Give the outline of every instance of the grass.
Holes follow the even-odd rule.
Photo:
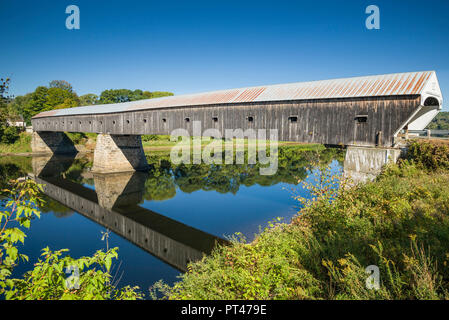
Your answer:
[[[169,135],[142,135],[142,144],[145,151],[169,150],[180,142],[177,141],[171,141]],[[18,140],[13,144],[0,144],[0,154],[10,154],[31,153],[31,135],[27,133],[22,133],[19,140]],[[85,147],[79,149],[88,152],[93,152],[95,145],[97,134],[91,133],[70,133],[66,133],[68,137],[75,145]],[[232,143],[234,143],[234,147],[241,146],[245,148],[251,145],[255,145],[263,140],[234,139],[231,141],[223,141],[223,148]],[[294,142],[279,142],[279,145],[284,146],[296,146],[302,150],[316,150],[321,148],[324,146],[317,144],[305,144]],[[201,139],[201,146],[202,148],[212,142],[206,138]],[[193,138],[191,138],[187,141],[194,147]],[[269,140],[267,143],[267,148],[269,145]]]
[[[9,154],[24,153],[28,153],[32,151],[31,148],[31,136],[29,133],[23,132],[19,135],[19,139],[17,140],[12,144],[10,144],[0,143],[0,154]]]
[[[313,199],[295,198],[302,204],[302,208],[290,223],[275,221],[257,235],[253,242],[248,243],[238,234],[232,238],[232,245],[219,247],[209,256],[189,265],[189,269],[172,288],[158,281],[153,288],[153,295],[162,294],[167,299],[449,299],[449,283],[449,170],[446,166],[449,152],[443,153],[439,146],[413,141],[409,158],[397,164],[387,166],[375,181],[353,188],[345,187],[346,181],[341,177],[332,176],[325,169],[317,184],[306,184]],[[371,265],[378,266],[380,274],[380,289],[367,289],[366,282],[368,275],[364,270]],[[431,160],[432,154],[437,158]]]
[[[145,134],[142,138],[142,144],[145,149],[170,149],[176,145],[189,144],[193,147],[196,147],[197,142],[194,137],[190,137],[187,141],[171,141],[169,135],[149,135],[145,136]],[[237,146],[247,147],[251,145],[256,145],[259,143],[264,142],[264,140],[246,139],[234,139],[230,141],[228,139],[227,141],[223,140],[222,143],[223,148],[233,143],[235,148]],[[318,144],[307,144],[295,142],[285,142],[279,141],[278,144],[281,145],[289,145],[302,146],[302,149],[314,149],[320,145]],[[205,137],[201,138],[201,146],[202,148],[211,143],[213,141]],[[267,148],[269,145],[271,141],[267,141]]]

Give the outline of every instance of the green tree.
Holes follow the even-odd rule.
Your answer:
[[[174,94],[170,92],[160,91],[153,91],[155,92],[151,92],[151,98],[156,98],[168,96],[173,96]]]
[[[99,97],[95,94],[93,94],[89,93],[91,94],[86,94],[79,97],[80,101],[80,105],[82,106],[93,105],[98,103]]]
[[[58,87],[50,87],[48,90],[48,95],[47,100],[44,107],[48,110],[57,109],[70,108],[78,106],[80,103],[78,96],[72,92],[67,89],[63,89]]]
[[[8,105],[8,114],[13,116],[15,118],[19,118],[21,115],[23,118],[24,111],[23,109],[25,105],[29,104],[32,98],[32,95],[33,94],[29,93],[22,96],[18,96],[11,100],[11,101]]]
[[[10,98],[7,94],[8,94],[10,80],[9,78],[3,79],[5,78],[0,78],[0,125],[6,123],[7,105]]]
[[[38,113],[55,109],[68,108],[76,107],[80,105],[80,100],[76,93],[73,91],[72,87],[68,82],[61,80],[51,81],[49,87],[43,86],[37,87],[35,91],[29,95],[27,95],[16,102],[16,108],[21,111],[25,121],[29,123],[31,118]]]
[[[427,127],[428,129],[441,130],[449,130],[449,112],[439,112],[438,114]]]
[[[4,79],[0,78],[0,142],[13,143],[19,136],[19,131],[15,128],[8,126],[7,121],[10,117],[8,106],[12,98],[8,94],[10,79],[8,78]]]
[[[71,84],[64,80],[54,80],[49,83],[49,88],[58,88],[71,93],[73,92],[73,89]]]
[[[144,91],[137,89],[133,91],[128,89],[109,89],[111,90],[106,90],[101,93],[99,101],[99,104],[104,104],[119,103],[131,101],[135,101],[144,99],[148,99],[166,96],[171,96],[174,94],[170,92],[155,91],[157,92]]]

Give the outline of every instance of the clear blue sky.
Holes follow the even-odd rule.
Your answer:
[[[0,52],[0,75],[12,77],[11,94],[20,95],[33,91],[38,85],[46,85],[54,79],[69,81],[79,95],[90,93],[99,94],[103,89],[120,88],[169,91],[180,94],[239,87],[377,74],[414,71],[433,70],[437,72],[444,97],[449,100],[449,1],[428,0],[424,1],[321,1],[242,1],[133,1],[94,0],[86,1],[65,0],[45,1],[0,0],[0,22],[3,43]],[[380,9],[380,30],[366,30],[365,25],[365,7],[375,3]],[[65,8],[72,3],[80,7],[80,30],[68,30],[65,26],[66,17]]]

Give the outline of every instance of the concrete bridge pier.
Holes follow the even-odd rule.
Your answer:
[[[349,146],[347,148],[344,164],[344,172],[345,176],[351,178],[355,184],[372,180],[380,173],[383,166],[389,163],[395,163],[398,159],[405,151],[401,149],[397,148],[369,147]]]
[[[98,134],[94,154],[94,160],[92,172],[101,173],[124,172],[145,170],[149,169],[144,152],[140,135],[120,135]]]
[[[32,152],[39,154],[76,154],[77,151],[73,143],[67,136],[64,132],[55,132],[35,131],[32,135],[31,144]]]

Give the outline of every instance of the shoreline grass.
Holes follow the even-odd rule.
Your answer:
[[[332,183],[345,183],[342,179],[324,174],[318,187],[309,186],[315,201],[299,198],[304,206],[290,223],[272,222],[249,244],[238,234],[232,240],[232,245],[218,247],[211,255],[189,265],[188,272],[180,276],[180,280],[171,287],[160,281],[153,286],[153,298],[161,294],[166,299],[338,299],[449,299],[449,191],[446,187],[449,183],[449,147],[435,145],[425,142],[412,142],[408,159],[385,167],[382,173],[374,181],[352,188],[328,188]],[[365,270],[370,265],[378,266],[380,274],[380,289],[367,289],[366,282],[368,276]]]
[[[0,155],[3,156],[17,155],[24,156],[34,155],[31,149],[31,135],[24,132],[20,134],[20,138],[13,144],[0,143]],[[170,136],[166,135],[162,135],[158,136],[154,135],[148,135],[142,137],[142,144],[144,151],[169,151],[175,146],[183,144],[180,142],[174,141],[170,141]],[[93,152],[95,148],[96,134],[72,133],[67,133],[67,135],[72,141],[77,149],[81,152]],[[222,146],[224,149],[232,144],[234,149],[243,147],[244,148],[266,142],[267,149],[270,145],[270,141],[246,139],[234,139],[231,141],[223,141]],[[318,150],[324,148],[324,146],[319,144],[308,144],[297,142],[283,141],[279,141],[278,146],[294,146],[302,150]],[[213,141],[203,137],[201,140],[201,148],[203,148],[210,144]],[[192,137],[191,137],[187,143],[193,148],[198,148]]]

